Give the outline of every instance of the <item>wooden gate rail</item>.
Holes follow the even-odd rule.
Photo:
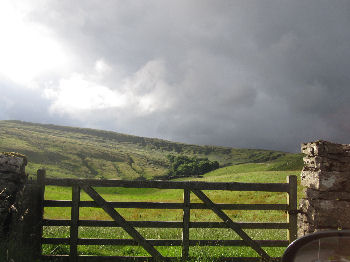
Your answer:
[[[112,256],[107,256],[103,257],[99,256],[79,256],[78,259],[79,262],[106,262],[110,261],[117,262],[115,261],[132,262],[143,262],[154,261],[154,258],[150,257],[134,257]],[[262,262],[260,258],[252,257],[219,257],[211,261],[234,262]],[[70,257],[66,255],[57,256],[53,261],[53,256],[42,256],[41,261],[60,262],[70,262]],[[166,261],[170,261],[179,262],[179,258],[169,257],[164,257],[163,260]],[[269,262],[280,262],[282,258],[271,258]]]
[[[182,209],[184,204],[185,203],[179,203],[157,202],[113,202],[109,202],[109,204],[115,208],[128,208],[151,209]],[[227,210],[288,210],[288,204],[216,204],[220,209]],[[72,201],[68,200],[44,200],[45,206],[50,207],[72,207]],[[79,207],[99,207],[97,203],[93,201],[79,201]],[[190,203],[189,205],[190,209],[211,209],[203,203]]]
[[[80,245],[122,245],[139,246],[138,242],[132,239],[104,239],[96,238],[98,239],[84,238],[79,238],[77,242],[79,246]],[[250,246],[243,240],[189,240],[190,246]],[[147,242],[155,246],[183,246],[183,240],[173,240],[165,239],[167,240],[155,239],[147,239]],[[264,247],[284,247],[288,246],[288,240],[255,240],[255,242]],[[42,244],[61,244],[68,245],[71,243],[70,238],[43,238]]]
[[[93,187],[114,187],[137,188],[147,188],[170,189],[180,189],[213,190],[221,190],[244,191],[253,191],[276,192],[289,192],[289,183],[251,183],[229,182],[212,182],[190,181],[169,181],[151,180],[147,181],[129,180],[108,180],[86,179],[61,179],[45,178],[45,185],[66,186],[72,186],[76,185],[83,184],[89,185]],[[295,177],[294,175],[289,177]]]
[[[143,228],[183,228],[183,222],[165,221],[126,221],[134,227]],[[288,223],[268,223],[242,222],[238,222],[239,226],[245,229],[288,229],[291,225]],[[79,220],[78,225],[86,227],[121,227],[118,225],[116,225],[114,221],[104,220]],[[227,225],[223,222],[189,222],[189,228],[227,228]],[[70,220],[62,220],[48,219],[44,219],[42,224],[45,226],[70,226]]]
[[[296,238],[297,226],[296,222],[297,214],[297,181],[296,176],[289,176],[286,183],[220,183],[189,181],[182,182],[162,181],[134,181],[112,180],[76,179],[57,179],[45,178],[41,176],[38,180],[44,191],[45,185],[65,186],[72,187],[72,200],[43,200],[43,207],[71,207],[71,220],[42,219],[42,226],[70,226],[70,238],[42,238],[42,244],[70,245],[70,254],[61,256],[42,255],[41,260],[59,259],[63,261],[98,261],[99,257],[105,261],[120,259],[134,261],[170,261],[177,258],[162,257],[154,246],[182,246],[182,259],[189,259],[189,246],[248,246],[254,249],[261,257],[244,257],[218,258],[223,261],[259,261],[262,257],[266,261],[278,261],[278,258],[270,258],[261,247],[285,247]],[[183,189],[184,195],[183,202],[179,203],[145,202],[107,202],[91,187],[116,187],[139,188]],[[287,204],[221,204],[213,203],[201,190],[259,191],[270,192],[287,192]],[[126,221],[114,208],[172,209],[178,209],[183,210],[183,221]],[[142,246],[152,257],[92,256],[78,256],[77,245],[115,245]],[[233,222],[222,210],[281,210],[287,212],[287,223],[275,223],[265,222],[261,223]],[[134,239],[87,239],[78,237],[78,230],[79,226],[88,227],[121,227]],[[191,240],[189,234],[189,228],[232,228],[243,240]],[[182,228],[182,239],[144,239],[135,228]],[[242,229],[287,229],[288,240],[252,240]],[[100,207],[111,216],[114,221],[100,220],[79,220],[79,211],[80,207]],[[190,209],[204,209],[211,210],[221,218],[223,222],[190,222]],[[81,188],[95,201],[80,201],[80,192]],[[190,197],[191,191],[204,203],[190,203]]]

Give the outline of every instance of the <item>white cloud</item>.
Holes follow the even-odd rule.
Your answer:
[[[166,83],[165,79],[166,71],[164,63],[160,60],[150,61],[132,75],[120,80],[113,88],[103,84],[106,75],[114,73],[113,68],[106,63],[103,59],[99,59],[95,63],[93,72],[75,73],[67,78],[63,78],[59,81],[57,86],[48,82],[44,91],[44,96],[52,101],[52,105],[50,109],[52,113],[65,114],[79,118],[82,116],[82,111],[89,111],[112,108],[128,109],[131,115],[145,115],[157,111],[161,111],[169,107],[168,91],[172,88]]]
[[[111,72],[112,70],[111,66],[108,64],[107,63],[104,59],[100,59],[98,60],[97,60],[95,64],[95,68],[96,72],[100,75],[105,75]]]
[[[164,61],[160,59],[156,59],[148,62],[143,66],[133,75],[125,79],[122,89],[127,93],[131,100],[135,102],[134,108],[137,115],[146,115],[152,113],[156,111],[161,112],[171,107],[172,103],[174,102],[171,96],[171,94],[173,87],[167,83],[166,77],[167,73],[166,66]]]
[[[92,81],[85,75],[76,73],[66,79],[61,79],[57,88],[53,87],[45,88],[44,93],[45,97],[53,101],[51,108],[50,107],[51,112],[61,114],[66,113],[77,117],[82,111],[86,111],[114,107],[120,107],[126,105],[126,97],[118,92],[100,84]]]
[[[10,1],[2,1],[0,11],[0,76],[10,79],[14,82],[29,87],[34,87],[37,85],[33,82],[38,77],[48,72],[63,71],[69,67],[69,60],[67,52],[47,27],[26,20],[27,9],[21,8]]]

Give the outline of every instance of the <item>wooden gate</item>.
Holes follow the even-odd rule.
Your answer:
[[[70,246],[70,255],[41,255],[41,260],[53,261],[167,261],[176,260],[180,258],[165,257],[157,250],[156,246],[182,246],[182,260],[189,260],[189,247],[194,246],[249,246],[257,253],[259,257],[233,257],[219,258],[224,261],[279,261],[279,258],[271,258],[262,247],[284,247],[297,238],[297,176],[289,176],[286,183],[238,183],[234,182],[226,183],[185,181],[187,182],[157,181],[94,180],[90,179],[57,179],[45,178],[45,172],[38,170],[38,181],[44,193],[45,185],[72,187],[72,200],[44,200],[42,207],[71,207],[71,220],[64,220],[42,219],[42,225],[46,227],[59,226],[70,226],[70,238],[42,238],[41,244],[62,244]],[[183,189],[183,202],[179,203],[144,202],[108,202],[101,195],[97,193],[94,187],[154,188],[163,189]],[[259,191],[272,192],[287,192],[287,204],[221,204],[215,203],[201,190]],[[183,209],[183,220],[178,222],[166,221],[127,221],[115,208],[177,209]],[[141,246],[149,253],[150,257],[100,256],[83,256],[78,254],[77,245],[116,245]],[[236,223],[222,210],[284,210],[288,213],[286,223]],[[133,239],[87,239],[78,237],[78,226],[95,227],[122,227]],[[189,232],[189,228],[228,228],[236,232],[243,240],[191,240]],[[162,239],[145,239],[135,228],[182,228],[182,239],[178,240]],[[289,239],[283,240],[254,240],[242,229],[287,229]],[[88,220],[79,220],[79,207],[101,207],[114,221]],[[190,222],[190,209],[211,209],[223,222]],[[94,201],[80,201],[80,195],[81,190],[87,193]],[[203,203],[190,203],[190,193],[198,197]]]

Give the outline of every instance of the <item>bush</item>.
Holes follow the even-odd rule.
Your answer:
[[[182,155],[176,156],[172,155],[168,155],[168,158],[170,162],[170,166],[168,174],[169,177],[180,177],[197,176],[202,175],[218,168],[219,168],[219,163],[216,161],[211,161],[206,158],[200,158],[192,157],[192,158]]]

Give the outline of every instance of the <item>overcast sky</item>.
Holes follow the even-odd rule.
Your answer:
[[[0,120],[15,119],[19,120],[103,129],[142,136],[162,138],[187,143],[231,146],[236,147],[273,149],[294,152],[300,151],[300,142],[323,139],[350,144],[350,1],[301,0],[297,1],[240,0],[218,1],[214,0],[154,1],[73,1],[69,0],[45,1],[28,1],[2,0],[0,4]]]

